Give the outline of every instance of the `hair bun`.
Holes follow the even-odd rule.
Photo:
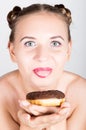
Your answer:
[[[71,13],[69,9],[65,8],[66,7],[62,4],[57,5],[53,6],[57,9],[59,9],[60,12],[67,17],[69,25],[70,25],[71,21],[72,23]]]
[[[62,4],[56,4],[55,7],[60,8],[64,8],[66,7]]]
[[[22,9],[18,6],[15,6],[12,11],[9,12],[7,16],[7,20],[10,28],[12,29],[12,24],[17,17],[18,17],[19,13],[21,10]]]

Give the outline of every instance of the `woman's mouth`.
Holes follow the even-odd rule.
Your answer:
[[[45,78],[49,76],[51,74],[52,70],[52,68],[48,67],[41,67],[33,69],[34,74],[39,77],[41,78]]]

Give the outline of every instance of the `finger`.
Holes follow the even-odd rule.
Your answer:
[[[66,114],[66,117],[68,117],[70,113],[71,107],[70,103],[68,102],[64,102],[63,104],[62,102],[61,108],[59,112],[59,114]]]
[[[46,124],[45,122],[45,124],[41,123],[41,118],[35,117],[32,116],[32,117],[28,114],[24,112],[26,111],[20,110],[19,110],[18,115],[18,116],[21,126],[22,124],[28,127],[28,129],[32,129],[31,130],[34,128],[35,130],[37,127],[37,130],[41,130],[41,129],[45,128]]]
[[[54,114],[42,116],[34,117],[32,117],[28,114],[24,112],[26,111],[20,110],[18,113],[19,121],[20,119],[21,124],[25,124],[24,125],[28,126],[28,128],[39,128],[37,129],[41,128],[42,129],[50,126],[50,124],[53,125],[51,124],[55,124],[59,122],[64,119],[64,116],[62,116],[58,114]]]
[[[56,124],[66,118],[64,117],[66,116],[61,116],[58,114],[50,114],[52,115],[48,115],[40,116],[34,119],[35,124],[39,125],[40,127],[44,126],[42,127],[48,127],[53,124]]]
[[[39,112],[40,115],[43,114],[49,113],[47,114],[52,113],[57,113],[58,111],[58,107],[47,107],[43,106],[33,105],[32,108],[34,110],[38,112]]]
[[[19,118],[20,124],[23,124],[32,128],[40,127],[39,128],[45,128],[49,123],[50,120],[52,120],[52,117],[50,118],[48,116],[38,116],[38,117],[31,117],[29,114],[26,113],[24,110],[19,110],[19,112],[18,112],[18,118]],[[48,117],[48,118],[47,117]],[[47,119],[46,118],[47,118]],[[48,118],[49,118],[49,119]]]
[[[17,116],[18,114],[18,118],[20,122],[20,124],[24,124],[24,125],[28,126],[28,122],[30,119],[32,117],[23,110],[19,110]]]
[[[35,115],[36,116],[40,114],[37,110],[35,110],[32,104],[31,104],[27,101],[25,100],[21,100],[23,101],[19,101],[19,103],[20,107],[26,111],[28,113],[32,115]]]
[[[30,114],[33,115],[37,116],[40,115],[48,113],[52,113],[57,112],[57,108],[55,107],[47,107],[35,105],[31,104],[27,101],[25,100],[21,100],[23,101],[19,101],[19,103],[20,107]]]
[[[66,108],[70,108],[71,106],[69,102],[64,102],[61,104],[61,108],[66,107]]]
[[[46,112],[46,107],[36,105],[32,104],[31,104],[27,101],[25,100],[21,100],[23,101],[19,101],[19,103],[20,107],[24,109],[25,109],[28,113],[30,109],[32,112],[32,110],[40,112],[44,112],[42,111]]]
[[[26,100],[18,100],[20,107],[24,107],[26,108],[31,104]]]

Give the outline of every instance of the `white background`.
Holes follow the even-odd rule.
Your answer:
[[[86,44],[86,1],[84,0],[2,0],[2,2],[0,2],[0,76],[12,70],[16,69],[17,66],[11,61],[7,47],[10,31],[6,18],[8,12],[16,5],[20,6],[22,7],[27,6],[33,3],[40,3],[57,4],[63,4],[71,10],[72,14],[73,21],[72,24],[71,28],[71,32],[73,43],[72,53],[71,58],[69,62],[65,68],[66,69],[72,71],[70,72],[75,72],[77,74],[81,75],[81,76],[86,78]]]

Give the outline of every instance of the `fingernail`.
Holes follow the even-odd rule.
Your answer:
[[[18,103],[19,101],[20,106],[28,106],[29,104],[29,102],[25,100],[23,101],[24,100],[20,101],[19,99]]]

